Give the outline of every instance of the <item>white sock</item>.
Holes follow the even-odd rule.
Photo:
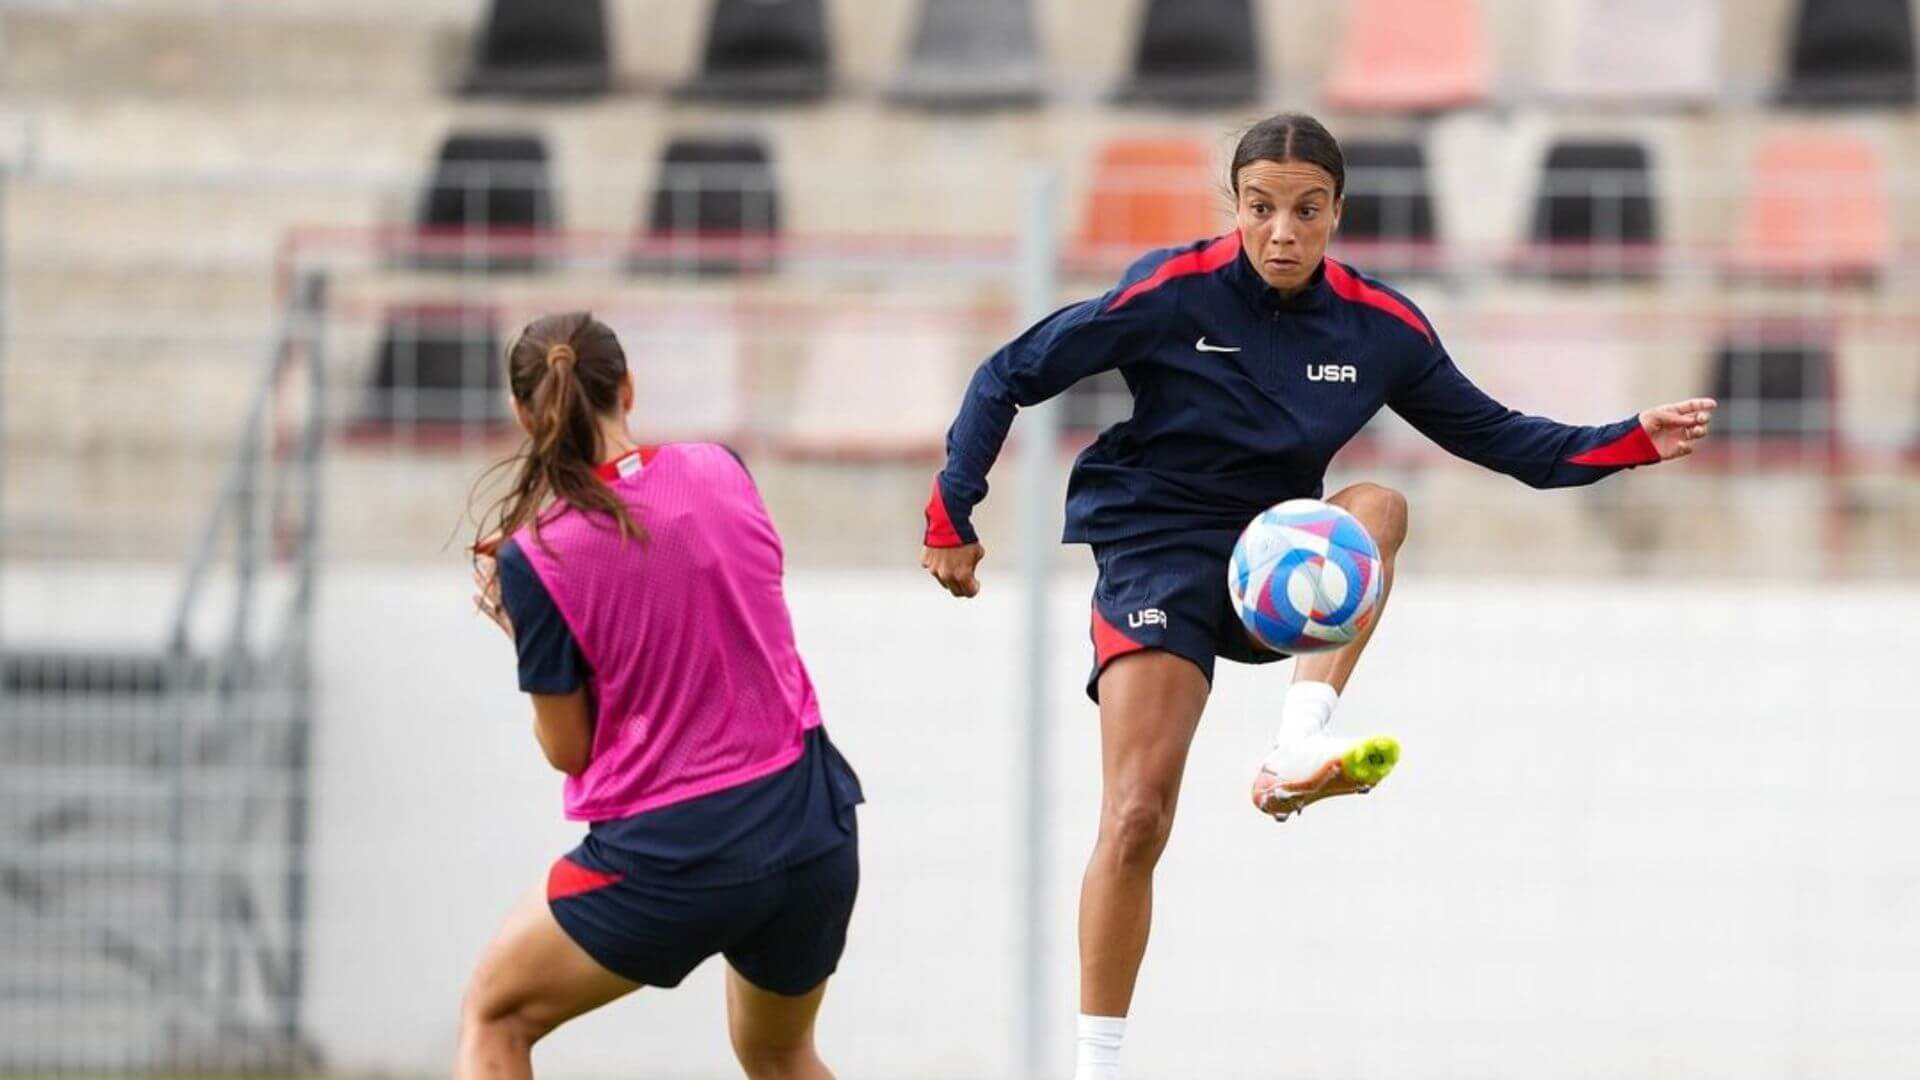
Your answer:
[[[1338,693],[1330,683],[1317,681],[1296,681],[1290,686],[1284,701],[1275,742],[1279,744],[1297,738],[1320,734],[1329,724],[1334,709],[1338,702]]]
[[[1079,1014],[1077,1022],[1077,1050],[1074,1080],[1120,1080],[1119,1064],[1121,1043],[1125,1030],[1126,1018],[1094,1016]]]

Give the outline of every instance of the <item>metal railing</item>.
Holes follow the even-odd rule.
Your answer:
[[[301,1033],[313,600],[318,539],[323,279],[315,274],[299,281],[258,370],[256,386],[219,490],[185,566],[165,641],[146,653],[10,642],[0,656],[0,939],[0,1069],[299,1069],[315,1057]]]

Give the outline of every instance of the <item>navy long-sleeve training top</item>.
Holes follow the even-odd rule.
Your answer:
[[[1017,408],[1048,400],[1083,378],[1117,367],[1135,399],[1132,417],[1105,430],[1076,460],[1067,489],[1065,541],[1097,543],[1155,532],[1196,528],[1240,528],[1260,511],[1285,498],[1320,497],[1329,460],[1385,405],[1449,452],[1540,488],[1589,484],[1619,469],[1658,461],[1658,453],[1635,416],[1602,426],[1571,426],[1509,410],[1476,387],[1456,368],[1429,322],[1406,297],[1328,258],[1302,292],[1284,299],[1258,276],[1234,232],[1212,240],[1150,253],[1132,265],[1112,292],[1056,311],[991,356],[974,374],[947,438],[947,464],[935,479],[926,514],[926,544],[947,548],[977,541],[970,512],[987,494],[986,476],[1002,447]]]

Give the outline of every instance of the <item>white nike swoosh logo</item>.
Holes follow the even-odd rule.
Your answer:
[[[1203,335],[1197,342],[1195,347],[1198,351],[1205,352],[1232,353],[1241,351],[1240,347],[1235,347],[1212,345],[1211,346]]]

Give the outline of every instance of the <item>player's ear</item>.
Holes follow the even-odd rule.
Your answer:
[[[622,375],[619,399],[621,416],[625,417],[632,411],[635,399],[635,393],[632,375],[630,371]]]
[[[1330,233],[1338,232],[1344,211],[1345,199],[1344,193],[1334,201],[1332,209],[1332,223],[1330,227]]]
[[[509,392],[507,396],[509,405],[516,422],[525,434],[532,436],[530,419],[520,402]]]

